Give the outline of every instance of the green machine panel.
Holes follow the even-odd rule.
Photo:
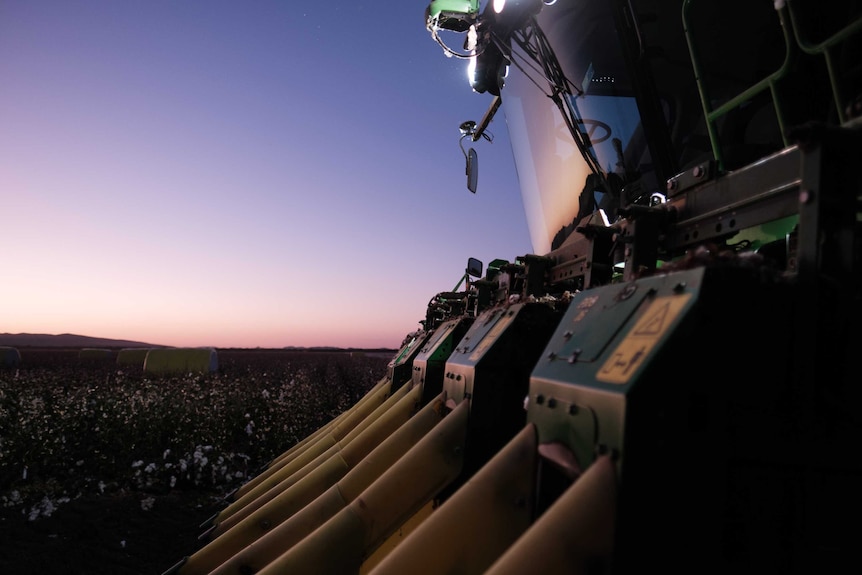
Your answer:
[[[392,382],[392,387],[393,391],[408,382],[412,380],[412,373],[413,361],[422,348],[425,343],[432,335],[434,331],[420,331],[409,336],[404,342],[395,356],[389,363],[387,367],[387,375]]]
[[[640,375],[649,363],[650,357],[659,353],[676,326],[690,311],[696,301],[703,274],[703,269],[667,276],[658,276],[630,283],[614,285],[582,292],[576,295],[549,342],[532,375],[528,405],[528,418],[537,424],[543,441],[559,441],[571,447],[582,469],[591,462],[596,448],[621,450],[625,428],[625,411],[627,394],[638,384]]]
[[[580,472],[589,467],[597,454],[608,453],[614,457],[618,487],[615,566],[627,570],[642,565],[668,565],[668,544],[674,549],[676,560],[696,571],[720,557],[722,570],[754,565],[766,567],[772,557],[788,556],[781,548],[800,536],[787,510],[810,508],[809,493],[803,486],[811,477],[824,477],[805,445],[803,430],[812,426],[811,412],[792,369],[797,343],[794,339],[794,308],[800,304],[796,286],[774,275],[736,265],[682,270],[592,289],[576,294],[538,361],[530,379],[527,420],[536,425],[541,448],[567,449]]]
[[[530,302],[489,309],[478,316],[451,355],[445,366],[444,388],[448,402],[458,404],[466,400],[470,400],[470,417],[465,465],[468,476],[482,465],[526,424],[526,413],[522,407],[528,390],[530,374],[561,316],[560,312],[543,303]]]
[[[443,388],[443,378],[446,362],[456,346],[467,331],[473,321],[472,317],[464,316],[448,320],[437,327],[421,348],[413,360],[412,375],[412,386],[423,385],[422,406],[439,395]]]

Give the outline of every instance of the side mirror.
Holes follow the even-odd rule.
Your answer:
[[[482,276],[483,263],[478,259],[470,257],[468,260],[467,267],[464,274],[452,291],[456,293],[466,279],[468,282],[469,287],[469,277],[476,277],[478,278]]]
[[[478,173],[478,158],[477,153],[474,148],[469,148],[467,155],[466,164],[467,186],[469,191],[475,194],[477,189]]]

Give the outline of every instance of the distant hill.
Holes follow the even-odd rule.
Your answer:
[[[101,338],[72,334],[36,334],[22,333],[16,334],[0,333],[0,346],[44,348],[113,348],[168,347],[167,346],[135,341]],[[341,351],[392,354],[398,350],[383,348],[345,348],[321,346],[313,347],[304,347],[288,346],[280,349],[290,351]]]
[[[72,334],[35,334],[21,333],[17,334],[1,333],[0,338],[0,346],[23,347],[51,347],[84,348],[94,347],[103,348],[152,347],[165,347],[148,343],[133,341],[101,338]]]

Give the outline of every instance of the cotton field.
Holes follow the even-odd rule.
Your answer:
[[[222,497],[255,475],[266,463],[358,401],[384,375],[390,355],[268,350],[219,350],[219,371],[154,377],[133,365],[119,365],[114,361],[80,362],[76,353],[68,350],[24,350],[20,365],[0,370],[0,506],[35,519],[48,516],[65,503],[80,496],[131,491],[147,494],[164,494],[174,490],[198,490]]]

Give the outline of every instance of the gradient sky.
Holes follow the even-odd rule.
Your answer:
[[[532,251],[503,117],[490,124],[495,141],[476,143],[481,168],[477,195],[467,192],[458,127],[465,119],[480,120],[491,98],[468,89],[465,61],[445,57],[423,26],[424,0],[392,0],[380,2],[156,0],[136,1],[0,0],[0,243],[4,251],[0,285],[0,333],[71,333],[179,346],[255,347],[309,346],[396,347],[423,319],[428,301],[438,292],[454,290],[469,258],[511,260]]]

